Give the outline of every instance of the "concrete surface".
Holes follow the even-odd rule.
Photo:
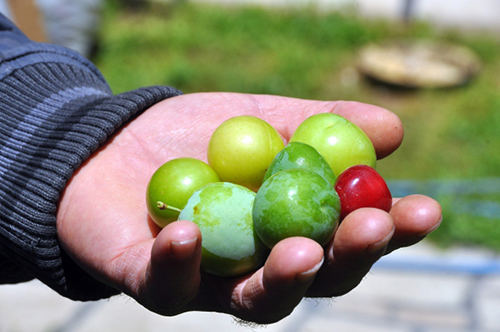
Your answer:
[[[500,258],[489,251],[466,249],[440,250],[425,242],[410,248],[402,249],[384,258],[376,264],[360,286],[347,295],[329,300],[304,300],[290,316],[279,322],[265,327],[241,325],[228,315],[212,313],[188,313],[173,317],[162,317],[148,311],[126,296],[118,296],[107,300],[85,303],[68,301],[36,281],[15,285],[0,286],[0,332],[53,332],[136,331],[145,332],[168,331],[232,331],[301,332],[314,331],[367,332],[491,332],[500,331]]]

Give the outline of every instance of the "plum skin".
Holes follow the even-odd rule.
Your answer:
[[[314,148],[306,143],[298,142],[290,142],[286,147],[277,154],[271,163],[264,177],[264,181],[277,172],[294,168],[303,168],[317,173],[330,182],[332,186],[335,185],[336,177],[330,166],[319,152]]]
[[[358,126],[341,116],[330,113],[319,113],[308,118],[300,124],[291,137],[290,142],[302,142],[310,145],[316,149],[325,159],[328,163],[337,177],[340,174],[346,169],[351,166],[359,164],[365,164],[375,168],[377,159],[375,149],[372,142],[364,132]]]
[[[190,220],[197,224],[202,234],[202,251],[201,270],[219,276],[232,277],[244,274],[255,270],[262,266],[269,252],[255,233],[252,216],[252,208],[255,196],[254,192],[245,187],[231,183],[223,182],[207,184],[195,192],[179,215],[179,220]]]
[[[280,241],[288,237],[301,236],[311,238],[324,247],[331,239],[338,223],[340,211],[340,203],[338,195],[331,184],[323,177],[312,171],[304,169],[288,169],[277,173],[266,180],[256,194],[252,213],[256,231],[261,240],[270,248]]]
[[[365,165],[355,165],[348,168],[342,173],[338,177],[335,184],[335,189],[339,196],[341,204],[341,213],[340,220],[344,219],[348,214],[357,209],[365,207],[377,208],[389,212],[392,206],[392,195],[383,177],[372,167]]]
[[[224,121],[213,133],[209,142],[207,153],[208,163],[215,170],[221,181],[235,183],[246,187],[256,192],[261,184],[264,176],[271,162],[278,152],[284,148],[284,143],[279,133],[272,126],[262,119],[252,116],[237,116]]]
[[[146,202],[149,215],[154,222],[161,228],[178,219],[179,212],[185,205],[193,193],[199,188],[209,183],[218,182],[219,178],[213,169],[201,160],[186,157],[173,159],[165,163],[156,170],[149,181],[146,192]]]

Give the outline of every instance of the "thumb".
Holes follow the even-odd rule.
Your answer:
[[[176,221],[166,226],[156,238],[151,251],[151,259],[146,272],[140,297],[142,304],[151,310],[164,315],[174,315],[180,313],[185,306],[196,297],[201,281],[200,269],[201,255],[201,234],[197,225],[189,221]]]

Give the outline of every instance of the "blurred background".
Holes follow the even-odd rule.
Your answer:
[[[114,92],[119,93],[143,86],[159,84],[174,86],[186,93],[205,91],[225,91],[282,95],[300,98],[326,100],[352,100],[378,105],[394,112],[401,118],[405,127],[405,138],[400,149],[391,156],[378,162],[378,170],[388,181],[394,196],[418,193],[432,196],[442,204],[444,217],[441,227],[419,248],[429,260],[423,269],[447,272],[442,288],[454,283],[454,269],[463,269],[475,283],[477,276],[496,276],[500,269],[495,260],[500,247],[500,22],[500,2],[495,0],[316,0],[191,0],[0,0],[0,9],[38,40],[56,43],[75,49],[91,59],[103,73]],[[452,325],[449,331],[500,331],[500,321],[494,319],[485,329],[477,316],[463,325]],[[450,323],[445,322],[435,329],[417,328],[379,329],[383,331],[446,331]],[[496,304],[500,304],[500,283],[495,281],[491,294],[495,294]],[[487,256],[485,268],[466,264],[472,261],[480,262]],[[449,252],[459,255],[450,266]],[[430,258],[437,250],[440,261]],[[387,276],[379,282],[386,283],[391,277]],[[358,327],[346,331],[365,331]],[[376,331],[373,324],[367,331]]]

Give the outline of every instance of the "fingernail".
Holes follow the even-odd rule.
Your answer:
[[[385,249],[385,248],[388,244],[394,233],[394,227],[393,229],[386,237],[379,241],[368,246],[367,245],[366,252],[369,254],[374,254],[380,251]]]
[[[296,280],[300,282],[305,282],[309,281],[314,277],[321,267],[324,261],[324,258],[322,258],[322,260],[312,268],[304,272],[300,273],[296,275]]]
[[[198,237],[196,237],[191,239],[180,241],[172,241],[171,244],[171,252],[173,256],[177,259],[181,260],[189,258],[195,253],[197,246]]]
[[[429,234],[431,233],[439,227],[443,219],[442,215],[441,217],[437,224],[433,227],[427,230],[416,234],[416,236],[420,237],[424,237]]]

